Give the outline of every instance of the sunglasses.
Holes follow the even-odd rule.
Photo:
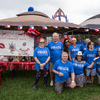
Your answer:
[[[43,43],[44,44],[46,42],[38,42],[42,44]]]

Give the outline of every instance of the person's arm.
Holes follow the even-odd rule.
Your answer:
[[[40,67],[44,67],[49,61],[50,59],[50,55],[45,62],[45,63],[40,64]]]
[[[40,65],[41,64],[39,60],[38,61],[37,57],[34,57],[34,60]]]
[[[65,51],[63,50],[60,52],[63,53]]]
[[[63,76],[63,73],[57,71],[53,69],[52,68],[53,73],[60,75],[58,76]]]
[[[71,76],[72,82],[75,82],[75,73],[71,73]]]
[[[97,58],[94,58],[93,63],[92,61],[91,65],[90,65],[86,68],[92,68],[95,62],[99,57],[95,57]]]

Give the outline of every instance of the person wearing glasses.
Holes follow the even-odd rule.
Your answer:
[[[83,53],[84,60],[88,63],[90,64],[94,61],[93,60],[97,55],[97,51],[98,50],[94,49],[94,42],[89,42],[87,46],[87,50]],[[87,68],[86,71],[86,82],[88,77],[89,80],[89,75],[91,75],[91,86],[94,86],[93,81],[94,81],[94,77],[96,74],[96,62],[92,68]],[[85,85],[86,85],[86,84],[85,83]]]
[[[67,39],[65,39],[63,43],[64,51],[68,53],[68,49],[70,45],[69,40]]]
[[[55,32],[52,34],[53,41],[49,42],[47,46],[49,48],[50,52],[50,62],[49,60],[50,64],[50,68],[49,66],[50,72],[50,77],[51,79],[50,86],[53,86],[53,75],[52,68],[54,64],[57,60],[61,58],[61,53],[62,53],[64,49],[62,44],[59,40],[58,42],[59,36],[59,34]]]
[[[80,47],[85,44],[85,43],[86,42],[82,41],[81,36],[81,34],[77,34],[77,40],[76,44],[80,46]]]
[[[39,46],[35,48],[34,53],[35,65],[36,75],[34,83],[34,87],[32,87],[36,90],[38,90],[37,84],[41,75],[41,71],[39,70],[43,70],[44,82],[43,86],[48,87],[47,85],[47,81],[49,72],[47,71],[49,71],[48,68],[49,70],[48,62],[50,59],[50,52],[48,48],[46,47],[45,46],[45,39],[44,38],[40,38],[39,41],[39,45],[38,43]]]

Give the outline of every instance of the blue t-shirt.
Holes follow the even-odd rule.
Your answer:
[[[98,74],[99,76],[100,74],[99,70],[100,68],[100,58],[96,60],[96,70]]]
[[[87,50],[87,46],[85,44],[81,46],[81,51],[83,52]]]
[[[59,72],[63,73],[63,76],[59,76],[58,74],[55,74],[55,82],[63,82],[69,77],[70,73],[74,73],[74,71],[73,66],[71,62],[67,60],[67,62],[65,63],[62,62],[62,59],[60,59],[56,61],[53,67],[53,69]]]
[[[92,51],[91,51],[87,49],[83,54],[84,59],[87,63],[91,64],[96,56],[97,56],[97,50],[95,49]],[[97,68],[96,67],[96,62],[93,67],[91,69]]]
[[[75,55],[79,52],[77,51],[80,51],[80,46],[78,45],[77,44],[75,49],[73,45],[72,45],[70,46],[69,47],[69,52],[71,52],[71,59],[75,57],[77,56]]]
[[[100,45],[97,44],[96,46],[95,44],[95,48],[98,49],[100,48]]]
[[[77,41],[76,44],[80,46],[80,47],[86,43],[83,41],[79,41],[81,42]]]
[[[83,61],[71,60],[72,63],[74,68],[75,75],[79,75],[83,73],[84,73],[84,67],[88,67],[90,65],[85,61]]]
[[[45,63],[45,62],[50,55],[50,52],[48,48],[47,47],[41,48],[39,46],[35,48],[34,53],[34,57],[38,57],[36,58],[40,61],[41,65],[43,63]],[[40,66],[35,60],[35,70],[40,70]],[[46,69],[50,68],[48,67],[48,63],[43,67]]]
[[[49,44],[48,42],[47,48],[48,47],[50,51],[50,61],[51,63],[55,63],[57,60],[61,58],[61,51],[64,50],[62,43],[59,41],[56,43],[55,44],[52,40]]]
[[[87,50],[87,46],[85,44],[81,46],[81,51],[84,52]],[[95,50],[95,47],[94,48]]]

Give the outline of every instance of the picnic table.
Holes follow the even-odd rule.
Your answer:
[[[10,64],[9,69],[12,70],[34,70],[35,64],[35,62],[17,62],[13,61],[15,62],[10,62]]]
[[[3,69],[9,70],[13,71],[11,70],[34,70],[35,64],[35,62],[30,62],[32,61],[28,62],[17,62],[13,61],[13,62],[4,61],[0,61],[0,66],[1,64],[0,71],[0,87],[1,85],[1,71],[3,71]],[[12,73],[13,75],[13,72]]]

